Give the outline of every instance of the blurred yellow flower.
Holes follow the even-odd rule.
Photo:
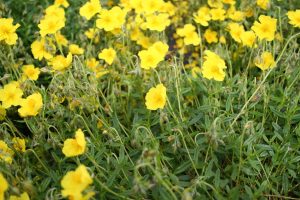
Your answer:
[[[101,10],[99,17],[96,21],[96,24],[97,28],[103,29],[106,31],[112,31],[117,28],[121,28],[122,26],[125,22],[127,12],[119,7],[117,6],[116,6],[109,10],[104,10],[106,9]]]
[[[58,18],[54,16],[48,16],[41,20],[39,24],[38,23],[39,30],[40,28],[40,33],[42,37],[46,36],[48,34],[54,34],[64,27],[65,25],[65,19]]]
[[[207,78],[208,79],[213,79],[217,81],[223,81],[225,77],[225,73],[223,70],[227,68],[223,59],[213,52],[208,50],[207,50],[204,52],[205,56],[204,58],[205,60],[202,67],[202,71],[203,77]]]
[[[213,20],[215,20],[224,21],[226,17],[225,15],[226,11],[222,8],[214,8],[216,9],[211,9],[210,12],[212,21]]]
[[[138,53],[138,55],[141,60],[141,68],[145,69],[156,68],[159,63],[159,62],[163,61],[167,53],[169,48],[167,44],[164,43],[159,41],[159,42],[154,43],[153,45],[148,48],[148,50],[143,50]]]
[[[13,25],[13,19],[11,18],[0,18],[0,41],[4,40],[8,45],[12,45],[16,44],[17,38],[18,40],[18,35],[15,33],[17,28],[21,26],[19,24]]]
[[[210,9],[208,7],[204,6],[198,9],[197,13],[193,15],[194,17],[194,21],[199,24],[203,26],[207,26],[210,24],[208,23],[211,19],[210,13]]]
[[[261,8],[264,10],[267,10],[270,6],[270,0],[256,0],[256,4]]]
[[[289,19],[289,23],[295,27],[296,27],[300,28],[300,9],[295,10],[297,11],[289,11],[288,10],[287,15]]]
[[[67,139],[64,141],[64,145],[62,151],[66,157],[72,157],[80,155],[84,153],[86,148],[86,142],[84,134],[81,129],[78,129],[75,134],[75,139]]]
[[[162,8],[164,1],[162,0],[143,0],[142,2],[143,10],[146,14],[150,14],[160,10]]]
[[[191,44],[195,46],[199,45],[201,41],[201,40],[196,31],[196,27],[191,24],[187,24],[182,28],[178,28],[176,31],[176,32],[180,37],[184,37],[184,43],[185,45],[189,45]]]
[[[44,58],[48,60],[52,58],[53,56],[51,52],[51,50],[55,51],[55,46],[50,44],[47,44],[45,39],[43,38],[39,40],[35,40],[31,45],[31,50],[33,55],[35,59],[42,60]]]
[[[71,65],[72,61],[72,55],[70,52],[67,56],[67,57],[62,56],[64,55],[59,55],[52,58],[48,63],[53,69],[58,71],[62,71],[66,69]]]
[[[80,14],[80,15],[84,17],[88,20],[89,20],[95,15],[98,13],[100,13],[101,9],[101,5],[99,0],[91,0],[87,2],[80,8],[79,12]]]
[[[150,30],[154,31],[158,31],[160,32],[165,30],[167,26],[169,26],[171,22],[169,18],[169,15],[165,13],[161,13],[156,15],[153,14],[146,17],[145,27],[149,29]]]
[[[69,45],[68,44],[68,40],[64,37],[66,36],[63,35],[59,32],[58,31],[55,35],[55,39],[58,45],[65,46]]]
[[[14,154],[14,153],[7,145],[3,140],[0,140],[0,159],[10,164],[12,163],[12,158]],[[0,189],[0,195],[1,193],[1,187]]]
[[[147,109],[151,110],[155,110],[164,108],[164,105],[165,107],[167,97],[166,90],[165,86],[163,84],[159,84],[155,87],[152,87],[148,92],[145,98],[146,102],[145,102]]]
[[[79,165],[75,171],[71,171],[67,172],[65,176],[63,177],[61,181],[61,185],[63,189],[61,193],[63,197],[69,197],[69,199],[76,200],[86,200],[90,198],[95,193],[91,192],[83,196],[82,193],[89,185],[93,183],[93,179],[92,178],[89,174],[86,167],[83,165]]]
[[[265,40],[270,41],[274,40],[274,35],[275,37],[277,19],[275,19],[269,16],[261,15],[259,17],[259,22],[257,21],[256,20],[251,28],[255,33],[260,40],[267,39]]]
[[[116,57],[116,51],[112,48],[107,48],[109,49],[104,49],[100,52],[98,56],[100,58],[98,59],[103,59],[104,61],[110,65],[112,64]]]
[[[36,116],[42,107],[43,105],[42,95],[40,93],[36,92],[29,96],[25,99],[22,100],[20,106],[21,106],[18,110],[19,113],[21,117]]]
[[[14,137],[12,140],[13,145],[14,149],[21,152],[25,152],[26,146],[25,141],[26,140],[18,137]]]
[[[14,83],[16,82],[11,82],[11,83],[4,85],[3,89],[0,89],[0,101],[2,101],[2,107],[6,109],[10,108],[12,106],[16,106],[20,105],[23,93],[24,92],[20,89],[19,84]]]
[[[260,56],[255,59],[255,65],[262,70],[267,70],[267,69],[275,67],[275,63],[276,65],[273,55],[269,52],[263,52]]]
[[[5,178],[1,172],[0,173],[0,200],[5,200],[4,198],[4,194],[6,190],[7,190],[9,186]]]
[[[206,41],[210,44],[213,43],[217,43],[218,41],[218,36],[217,32],[214,31],[210,29],[207,29],[204,34],[204,37]]]
[[[27,78],[31,80],[35,80],[34,81],[38,79],[40,73],[40,69],[39,68],[35,68],[34,65],[30,64],[32,65],[23,65],[22,68],[23,73],[26,77]]]
[[[253,47],[254,43],[255,43],[256,37],[255,33],[252,31],[244,31],[241,35],[240,37],[243,45],[245,45],[243,46]]]
[[[70,46],[69,44],[69,50],[71,54],[76,55],[82,55],[84,53],[84,49],[79,47],[79,46],[75,44],[71,44]]]
[[[231,36],[236,42],[241,43],[241,38],[240,38],[243,32],[244,33],[245,31],[243,25],[241,25],[237,23],[229,23],[228,26],[229,31]]]

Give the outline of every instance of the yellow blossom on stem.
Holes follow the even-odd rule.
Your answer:
[[[86,146],[86,142],[84,134],[81,129],[78,129],[75,134],[75,138],[70,139],[66,139],[64,142],[64,145],[62,151],[66,157],[72,157],[80,155],[84,153],[85,151]]]
[[[67,56],[67,57],[62,56],[64,55],[59,55],[52,58],[48,63],[53,69],[57,71],[61,71],[65,70],[70,67],[70,66],[72,62],[72,55],[70,52]]]
[[[34,81],[38,79],[40,73],[40,69],[39,68],[35,68],[34,65],[23,65],[22,69],[23,73],[26,77],[27,78],[31,80],[35,80]]]
[[[52,51],[55,51],[55,46],[51,44],[47,43],[48,42],[44,39],[46,38],[43,38],[39,40],[35,40],[31,45],[31,50],[33,55],[35,59],[42,60],[44,58],[48,60],[52,58],[53,56],[51,51],[49,50],[52,49]]]
[[[19,113],[21,117],[23,117],[36,116],[42,107],[43,105],[42,95],[41,94],[37,92],[38,93],[34,93],[21,101],[20,106],[21,106],[18,110]]]
[[[17,38],[18,40],[18,35],[15,33],[17,28],[21,26],[19,24],[13,25],[13,19],[11,18],[0,18],[0,41],[4,40],[8,45],[12,45],[16,44]]]
[[[158,84],[156,87],[152,87],[147,93],[145,98],[146,102],[145,102],[147,109],[151,110],[155,110],[164,108],[164,107],[166,103],[167,98],[166,89],[164,85],[163,84]]]
[[[61,185],[63,189],[61,193],[63,197],[69,197],[69,199],[76,200],[86,200],[91,197],[94,193],[92,192],[89,193],[84,196],[82,193],[89,185],[93,183],[93,179],[92,178],[89,174],[86,167],[83,165],[79,165],[76,170],[67,172],[65,176],[63,177],[61,181]]]
[[[275,67],[275,61],[273,55],[269,52],[263,52],[260,56],[255,59],[255,65],[259,68],[264,71],[265,70]]]
[[[202,71],[203,77],[207,78],[208,79],[213,79],[217,81],[223,81],[225,77],[225,73],[223,70],[227,68],[223,59],[221,58],[216,54],[215,53],[208,50],[207,50],[204,52],[205,56],[204,58],[205,60],[202,67]]]
[[[300,9],[295,10],[297,11],[289,11],[288,10],[287,15],[289,19],[289,24],[294,25],[292,26],[300,28]]]
[[[79,11],[80,15],[84,17],[88,20],[89,20],[98,13],[100,13],[101,9],[101,5],[99,0],[91,0],[87,2],[80,8],[80,10]]]
[[[259,22],[257,21],[256,20],[251,28],[255,33],[260,40],[266,39],[264,40],[270,41],[274,40],[276,30],[277,24],[276,26],[277,20],[269,16],[261,15],[259,17]]]
[[[110,65],[112,64],[116,57],[116,51],[112,48],[107,48],[109,49],[104,49],[100,52],[98,56],[100,58],[98,59],[103,59],[104,61]]]
[[[19,84],[16,83],[16,82],[12,82],[6,85],[1,89],[0,90],[0,101],[2,101],[2,107],[6,109],[10,108],[12,106],[16,106],[20,105],[22,99],[23,91],[20,89]]]

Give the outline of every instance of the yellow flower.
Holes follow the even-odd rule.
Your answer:
[[[195,32],[196,28],[191,24],[187,24],[182,28],[178,28],[176,31],[176,32],[179,36],[184,37],[184,43],[185,45],[189,45],[191,44],[195,46],[199,45],[201,41],[201,40],[196,31]]]
[[[64,145],[62,151],[66,157],[72,157],[80,155],[84,153],[86,148],[86,142],[84,134],[81,129],[78,129],[75,134],[75,139],[67,139],[64,141]]]
[[[86,167],[83,165],[79,165],[75,171],[70,171],[66,173],[66,174],[61,181],[61,185],[63,189],[61,193],[63,197],[69,197],[69,199],[76,200],[84,200],[82,193],[89,185],[93,183],[92,177],[89,174]],[[92,196],[90,192],[88,198],[86,195],[85,199],[87,199]]]
[[[47,59],[47,60],[52,58],[53,57],[49,47],[54,47],[52,50],[55,50],[55,47],[47,44],[45,39],[43,37],[41,40],[37,40],[32,43],[31,46],[31,50],[33,55],[35,59],[42,60],[43,58]]]
[[[68,44],[68,40],[64,37],[66,36],[64,36],[59,32],[58,31],[55,35],[55,39],[58,45],[65,46],[69,45]]]
[[[277,19],[272,18],[269,16],[261,15],[260,14],[259,19],[260,22],[255,21],[253,26],[251,28],[255,33],[260,40],[265,39],[268,41],[272,41],[274,38],[276,30],[276,27]]]
[[[21,152],[25,152],[26,147],[25,140],[26,139],[22,139],[18,137],[14,137],[12,140],[14,149]]]
[[[244,33],[245,31],[243,25],[239,25],[238,23],[229,23],[228,26],[229,31],[231,36],[236,42],[241,43],[241,38],[240,38],[243,32]]]
[[[207,7],[205,6],[198,9],[197,14],[194,14],[194,18],[195,22],[203,26],[207,26],[209,25],[208,23],[211,19],[210,13],[210,9]]]
[[[100,52],[98,56],[100,58],[98,59],[103,59],[104,61],[110,65],[112,64],[116,56],[116,51],[112,48],[107,48],[109,49],[104,49]]]
[[[84,53],[84,49],[79,47],[79,46],[75,44],[71,44],[70,46],[69,44],[69,50],[71,54],[76,55],[80,55]]]
[[[61,5],[65,7],[65,8],[69,7],[69,4],[67,0],[55,0],[54,5],[56,5],[60,6]]]
[[[160,13],[162,14],[155,15],[153,14],[146,17],[146,22],[144,23],[147,29],[154,31],[160,31],[158,32],[164,31],[166,27],[170,25],[171,22],[169,18],[169,15],[164,13]]]
[[[275,67],[275,61],[272,54],[269,52],[263,52],[261,56],[256,58],[255,61],[255,65],[262,70],[267,70],[267,69]]]
[[[96,36],[98,32],[98,29],[94,28],[96,29],[93,28],[91,28],[86,31],[85,32],[86,37],[90,39],[94,39]]]
[[[90,58],[92,59],[88,59],[86,62],[86,66],[93,71],[97,70],[96,69],[99,65],[99,61],[98,61],[94,58]]]
[[[160,10],[163,5],[164,1],[162,0],[143,0],[142,3],[143,9],[146,14],[150,14]]]
[[[244,20],[244,19],[246,15],[245,13],[241,11],[237,11],[234,6],[231,6],[227,11],[227,16],[234,21],[240,21]]]
[[[243,45],[245,46],[252,47],[253,47],[254,44],[256,39],[256,36],[253,31],[244,31],[241,35],[240,37]]]
[[[226,16],[225,17],[225,13],[226,13],[224,9],[220,8],[214,8],[216,9],[211,9],[210,12],[212,21],[213,20],[215,20],[224,21]]]
[[[217,32],[214,31],[210,29],[207,29],[204,34],[204,37],[206,41],[210,44],[211,43],[217,43],[218,41]]]
[[[18,111],[21,117],[36,116],[42,107],[43,105],[42,95],[41,94],[37,92],[38,93],[34,93],[21,101],[21,108],[18,109]]]
[[[7,190],[9,186],[5,178],[1,172],[0,173],[0,200],[4,200],[4,194],[6,190]]]
[[[28,79],[33,80],[37,80],[39,76],[40,72],[40,69],[39,68],[35,68],[34,65],[23,65],[22,70],[24,74]]]
[[[113,31],[114,29],[121,28],[122,26],[125,22],[125,20],[127,12],[119,7],[117,5],[110,10],[104,10],[104,9],[100,12],[99,19],[96,20],[96,24],[97,28],[103,29],[106,31]]]
[[[62,56],[64,55],[59,55],[54,57],[50,60],[48,64],[51,66],[52,66],[53,69],[58,71],[62,71],[66,69],[71,65],[72,61],[72,55],[70,52],[67,56],[67,57]]]
[[[87,2],[80,8],[80,15],[84,17],[88,20],[89,20],[95,15],[98,13],[100,13],[101,9],[101,5],[99,0],[91,0]]]
[[[162,42],[157,42],[150,46],[148,50],[143,50],[138,53],[139,56],[141,60],[141,68],[148,69],[152,68],[156,68],[159,62],[163,61],[168,51],[168,45]]]
[[[10,108],[12,106],[16,106],[20,105],[22,98],[23,92],[19,87],[19,85],[14,82],[13,82],[6,85],[5,85],[3,89],[0,89],[0,101],[2,101],[2,107],[6,109]]]
[[[12,163],[12,158],[14,154],[14,153],[7,145],[3,140],[0,140],[0,159],[5,161],[6,162],[10,164]],[[1,194],[1,187],[0,189],[0,196]]]
[[[203,77],[207,78],[208,79],[213,79],[217,81],[223,81],[225,77],[225,72],[222,70],[226,69],[225,61],[216,54],[208,50],[207,50],[203,53],[207,56],[204,57],[205,60],[202,67],[202,71]]]
[[[8,45],[12,45],[16,44],[16,42],[18,38],[17,34],[15,32],[18,27],[20,27],[20,25],[19,24],[13,25],[13,19],[11,18],[0,18],[0,41],[4,40]]]
[[[267,10],[270,6],[270,0],[256,0],[256,4],[261,8],[264,10]]]
[[[63,19],[53,16],[48,16],[43,19],[42,19],[38,25],[39,29],[40,29],[40,33],[42,37],[46,36],[48,34],[54,34],[64,27],[65,25],[65,21],[64,17]]]
[[[288,10],[287,15],[289,19],[289,23],[295,27],[296,27],[300,28],[300,9],[295,10],[297,11],[289,11]]]
[[[153,50],[143,50],[139,52],[138,55],[141,60],[141,68],[148,69],[152,68],[156,68],[158,63],[159,63],[159,59],[158,59],[160,55],[159,54],[157,51]]]
[[[152,87],[147,93],[145,98],[146,102],[145,102],[147,109],[151,110],[155,110],[164,108],[164,107],[166,103],[167,96],[166,93],[166,89],[164,85],[163,84],[159,84],[155,87]]]

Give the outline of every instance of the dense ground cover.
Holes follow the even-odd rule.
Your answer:
[[[169,0],[123,0],[119,1],[79,0],[0,0],[0,199],[54,199],[207,199],[300,199],[300,193],[300,77],[299,43],[300,39],[300,0],[256,0]]]

